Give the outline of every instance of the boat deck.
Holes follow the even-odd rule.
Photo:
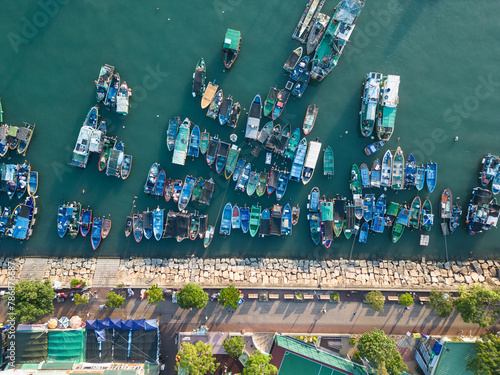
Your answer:
[[[316,0],[310,0],[307,4],[305,9],[292,35],[292,38],[297,40],[302,43],[306,42],[308,35],[311,29],[311,25],[314,25],[324,4],[326,0],[320,0],[316,8],[313,16],[309,20],[304,31],[301,35],[300,32],[304,24],[304,22],[308,14],[309,10],[311,6]]]

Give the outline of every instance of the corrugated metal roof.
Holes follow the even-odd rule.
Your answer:
[[[463,342],[445,342],[444,348],[441,352],[434,374],[435,375],[462,374],[460,375],[468,374],[472,374],[474,373],[466,370],[466,366],[469,360],[471,360],[476,354],[475,343]]]

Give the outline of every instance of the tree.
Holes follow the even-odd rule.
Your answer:
[[[452,299],[447,293],[436,290],[432,290],[429,296],[429,307],[436,313],[438,317],[442,318],[446,318],[452,313],[454,308]]]
[[[158,305],[161,301],[166,301],[163,297],[163,289],[159,288],[157,284],[151,286],[151,288],[146,291],[146,297],[148,301],[149,305],[150,304]]]
[[[222,346],[228,355],[233,358],[239,358],[242,354],[245,346],[244,342],[243,337],[239,336],[235,336],[231,338],[226,338],[223,342]]]
[[[366,303],[374,310],[378,312],[384,312],[384,308],[383,310],[385,299],[383,295],[380,291],[372,291],[367,294],[366,299]]]
[[[181,289],[177,295],[178,299],[178,305],[183,309],[189,309],[193,308],[202,309],[207,304],[208,300],[208,294],[199,286],[195,284],[191,283],[186,285]]]
[[[74,301],[76,306],[80,305],[84,305],[89,303],[89,296],[87,295],[83,295],[83,296],[77,293],[74,296]]]
[[[411,305],[414,304],[414,300],[411,294],[409,293],[404,293],[399,296],[398,299],[399,304],[406,307]]]
[[[469,361],[466,367],[466,370],[473,372],[477,375],[492,375],[500,373],[500,337],[492,334],[489,334],[482,336],[481,340],[476,340],[476,356]]]
[[[110,291],[106,297],[106,299],[105,306],[109,308],[120,308],[124,303],[125,297],[123,297],[117,294],[114,291]]]
[[[233,307],[231,308],[237,309],[238,307],[238,301],[240,300],[240,296],[239,290],[237,290],[234,286],[230,285],[225,288],[223,288],[220,292],[220,297],[218,298],[219,302],[223,307],[228,308]]]
[[[54,309],[53,301],[55,294],[51,283],[48,279],[42,283],[39,279],[32,281],[20,281],[13,286],[9,286],[9,291],[3,298],[6,300],[8,312],[14,317],[17,323],[26,323],[35,321],[44,316],[53,313]]]
[[[182,344],[182,347],[176,357],[176,372],[183,368],[189,375],[204,375],[208,373],[214,373],[220,364],[215,364],[215,359],[211,345],[198,341],[194,345],[186,342]]]
[[[474,284],[469,290],[464,286],[459,288],[459,297],[453,302],[454,306],[460,314],[464,322],[469,323],[475,323],[484,328],[494,324],[496,321],[500,313],[500,309],[493,307],[500,302],[500,289],[493,289],[481,284]]]
[[[396,343],[393,339],[387,336],[382,330],[374,329],[373,331],[364,333],[358,341],[358,348],[361,358],[366,358],[370,361],[376,363],[377,367],[377,374],[383,374],[398,375],[407,369],[400,354],[397,350]]]
[[[268,356],[256,350],[249,357],[245,366],[242,373],[244,375],[273,375],[278,373],[278,369],[273,365],[269,363],[272,358],[271,354]]]
[[[71,288],[75,288],[77,285],[81,285],[82,288],[85,288],[87,284],[86,283],[84,280],[80,279],[77,279],[75,278],[71,280],[70,285]]]

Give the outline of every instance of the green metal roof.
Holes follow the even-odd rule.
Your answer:
[[[42,363],[41,368],[43,370],[71,370],[73,367],[73,362],[71,361],[54,361],[52,362],[48,362]]]
[[[461,374],[461,375],[470,374],[474,373],[466,370],[466,366],[469,360],[471,360],[476,354],[475,343],[463,342],[445,342],[435,369],[434,375]]]
[[[240,31],[235,30],[231,29],[227,29],[225,37],[223,47],[227,49],[236,50],[237,50],[240,42],[241,35]]]

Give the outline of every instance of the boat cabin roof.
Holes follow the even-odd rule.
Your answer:
[[[226,34],[224,40],[223,48],[227,49],[236,50],[237,50],[240,42],[241,35],[240,31],[235,30],[231,29],[227,29]]]
[[[345,0],[337,11],[334,18],[335,20],[351,25],[355,21],[361,10],[363,6],[362,2],[359,0]]]
[[[32,132],[33,131],[27,128],[20,128],[17,135],[17,138],[22,141],[27,141],[29,138]]]
[[[399,92],[400,76],[394,75],[388,75],[386,79],[383,87],[382,98],[382,106],[387,107],[397,107],[399,99]]]

